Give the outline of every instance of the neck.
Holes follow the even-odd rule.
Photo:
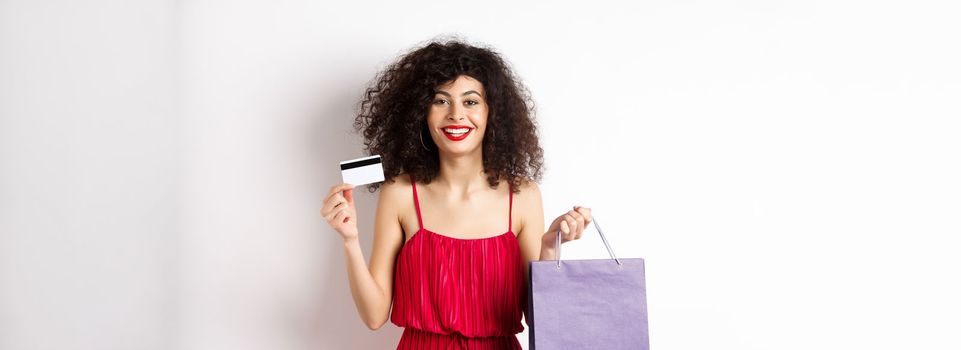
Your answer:
[[[483,167],[483,160],[480,150],[468,154],[460,155],[440,154],[440,166],[437,181],[438,185],[451,195],[458,196],[466,195],[489,187],[486,178]]]

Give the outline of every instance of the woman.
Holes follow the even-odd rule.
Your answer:
[[[354,125],[364,136],[367,153],[381,155],[387,181],[367,187],[371,192],[381,189],[375,216],[373,250],[368,268],[358,241],[357,218],[350,183],[332,187],[320,213],[343,239],[351,293],[359,314],[370,329],[377,330],[388,320],[405,329],[397,349],[521,349],[515,335],[523,330],[520,319],[526,310],[528,261],[555,259],[554,244],[558,229],[562,232],[562,242],[578,239],[590,221],[590,209],[577,206],[556,218],[545,232],[542,202],[537,182],[540,178],[543,159],[537,136],[529,94],[497,52],[457,41],[431,42],[408,53],[381,72],[367,90]]]

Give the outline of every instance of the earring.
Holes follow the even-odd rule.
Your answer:
[[[423,136],[423,133],[419,133],[419,138],[423,148],[428,151],[430,151],[430,149],[424,144],[422,134]]]

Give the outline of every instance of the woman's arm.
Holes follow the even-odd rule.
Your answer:
[[[579,239],[585,228],[590,222],[591,218],[590,209],[578,206],[555,219],[545,233],[544,228],[544,214],[541,193],[536,183],[532,182],[521,187],[522,196],[515,196],[521,198],[521,207],[523,211],[520,224],[521,229],[517,235],[524,260],[525,281],[530,281],[530,261],[545,260],[556,260],[556,237],[555,232],[559,229],[562,233],[562,243]],[[523,310],[525,319],[529,321],[526,309]]]
[[[519,208],[521,209],[519,226],[521,229],[518,233],[518,238],[522,255],[524,260],[525,281],[529,281],[529,262],[545,259],[545,253],[552,257],[553,248],[550,249],[550,253],[546,253],[542,244],[542,237],[544,233],[544,214],[541,193],[536,182],[530,181],[521,186],[521,191],[515,198],[520,199]]]
[[[526,269],[525,277],[529,277],[529,261],[552,260],[556,259],[556,237],[554,233],[559,229],[562,233],[562,243],[580,238],[585,228],[591,221],[591,212],[589,208],[577,206],[553,220],[549,228],[544,232],[544,213],[541,193],[536,183],[531,182],[521,187],[521,205],[523,211],[520,224],[521,230],[518,235]]]
[[[530,265],[530,261],[538,261],[543,254],[542,249],[542,237],[544,233],[544,217],[541,193],[536,182],[531,181],[521,186],[521,192],[514,197],[519,200],[515,208],[521,209],[518,216],[520,217],[518,236],[520,248],[524,263],[525,283],[529,283]],[[525,308],[523,311],[524,318],[529,327],[530,324],[530,318],[528,314],[529,309]],[[528,304],[525,299],[524,304]]]
[[[356,235],[342,235],[350,290],[357,310],[364,323],[372,330],[378,329],[387,322],[392,301],[393,265],[396,256],[403,242],[403,232],[399,223],[397,186],[395,182],[381,186],[375,218],[373,248],[369,268],[365,261],[359,240]],[[352,207],[352,195],[347,196]]]

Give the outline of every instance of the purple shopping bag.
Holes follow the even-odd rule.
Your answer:
[[[649,350],[649,343],[644,260],[640,258],[617,259],[611,247],[594,217],[593,222],[609,253],[610,259],[560,260],[560,235],[557,236],[556,247],[558,257],[557,261],[531,261],[528,300],[529,350],[575,350],[584,349],[627,350]]]

